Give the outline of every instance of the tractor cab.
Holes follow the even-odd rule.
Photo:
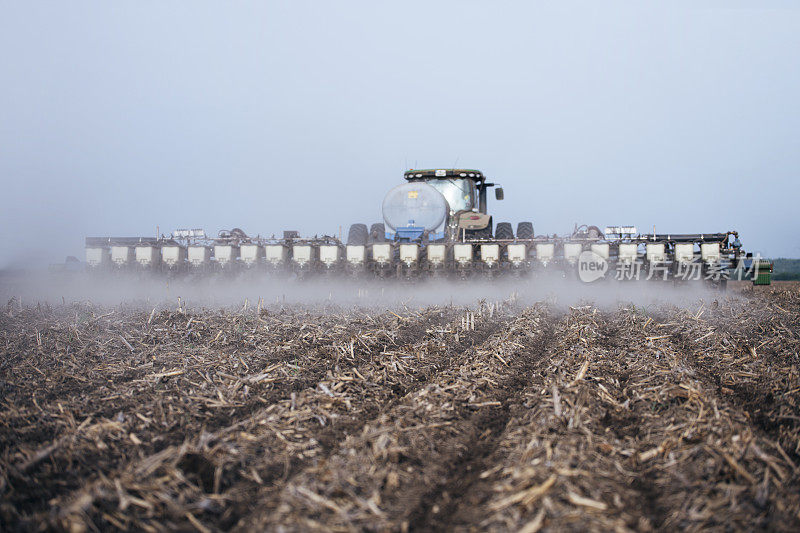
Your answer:
[[[494,187],[495,183],[486,183],[484,174],[480,171],[473,169],[410,169],[403,174],[408,182],[422,181],[433,187],[443,195],[448,203],[451,217],[459,212],[470,211],[487,214],[487,191],[489,187]],[[503,189],[499,187],[494,191],[497,200],[503,200]]]
[[[447,232],[452,240],[460,234],[462,237],[483,238],[492,237],[492,218],[487,211],[487,190],[491,187],[495,187],[495,183],[487,183],[485,176],[481,171],[473,169],[410,169],[403,174],[408,182],[424,182],[432,187],[442,194],[448,203]],[[503,189],[498,186],[495,190],[495,196],[497,200],[503,200]]]

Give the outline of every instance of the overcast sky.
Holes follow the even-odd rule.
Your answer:
[[[568,233],[574,223],[627,224],[661,232],[714,232],[738,229],[746,249],[773,256],[800,257],[798,210],[800,162],[800,11],[778,2],[668,2],[671,7],[601,2],[301,2],[38,2],[0,1],[0,267],[28,261],[59,262],[68,254],[83,257],[83,237],[151,235],[181,227],[204,227],[210,234],[235,225],[254,235],[296,229],[305,234],[334,233],[353,222],[378,223],[382,198],[409,167],[475,167],[505,187],[506,200],[489,204],[496,221],[532,220],[537,233]]]

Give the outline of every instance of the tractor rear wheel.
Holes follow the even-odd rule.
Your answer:
[[[381,243],[385,242],[386,238],[385,234],[386,232],[384,223],[376,223],[371,226],[369,234],[369,243]]]
[[[496,225],[495,232],[495,239],[502,240],[513,240],[514,236],[513,229],[510,223],[506,222],[501,222]]]
[[[491,217],[488,224],[484,229],[466,230],[465,234],[467,238],[474,239],[493,239],[493,222]]]
[[[534,238],[534,230],[532,222],[520,222],[517,227],[517,239],[530,239]]]
[[[367,225],[358,223],[351,225],[348,233],[347,244],[350,245],[367,245],[368,236]]]

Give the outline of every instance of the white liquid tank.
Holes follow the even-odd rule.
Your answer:
[[[410,182],[395,187],[388,192],[384,199],[382,206],[383,217],[387,226],[393,230],[410,226],[432,230],[439,228],[444,222],[448,209],[447,201],[441,193],[431,186],[423,182]]]

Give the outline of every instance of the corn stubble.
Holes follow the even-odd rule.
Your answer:
[[[266,531],[549,530],[797,530],[800,526],[800,336],[800,291],[791,284],[680,308],[673,306],[598,308],[590,304],[563,308],[553,302],[524,307],[513,301],[378,311],[327,306],[263,306],[223,310],[166,310],[78,305],[22,307],[10,300],[0,320],[0,530]]]

